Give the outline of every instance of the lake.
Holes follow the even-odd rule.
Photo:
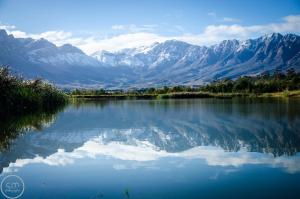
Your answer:
[[[33,116],[2,121],[1,130],[8,136],[1,136],[0,157],[1,180],[8,175],[17,175],[23,180],[25,187],[22,198],[85,198],[89,199],[100,198],[131,198],[135,199],[162,198],[183,199],[216,198],[298,198],[300,193],[300,99],[239,99],[213,99],[149,100],[91,101],[74,103],[56,113]]]

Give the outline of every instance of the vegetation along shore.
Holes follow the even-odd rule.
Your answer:
[[[26,80],[21,77],[17,75],[12,74],[7,67],[1,67],[0,70],[0,114],[8,114],[12,115],[25,113],[29,113],[39,111],[44,111],[56,108],[63,105],[67,103],[67,95],[60,90],[55,87],[51,84],[41,80],[41,79],[30,80]]]
[[[69,94],[71,98],[79,99],[157,99],[180,98],[206,98],[210,97],[219,98],[246,97],[300,97],[300,72],[297,73],[294,69],[290,69],[284,72],[276,71],[271,74],[266,72],[257,76],[248,76],[240,77],[234,80],[229,79],[219,80],[203,86],[180,86],[156,88],[135,89],[123,90],[108,90],[100,89],[96,90],[86,89],[76,89],[70,92]]]
[[[40,79],[30,80],[26,80],[19,76],[11,73],[7,67],[0,67],[0,113],[5,114],[7,113],[12,114],[45,110],[49,110],[67,103],[69,99],[143,99],[196,98],[211,98],[254,97],[300,97],[300,73],[295,71],[294,69],[290,69],[284,72],[264,73],[257,76],[246,76],[238,78],[234,80],[227,79],[215,81],[209,84],[200,86],[185,86],[163,87],[139,89],[120,90],[88,89],[78,89],[68,92],[64,92],[51,84]]]

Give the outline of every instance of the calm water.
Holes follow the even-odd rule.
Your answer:
[[[133,101],[106,101],[83,103],[68,106],[57,114],[43,114],[26,118],[1,121],[1,131],[10,136],[1,136],[0,155],[0,180],[11,173],[21,177],[26,185],[22,198],[88,198],[131,198],[135,199],[162,198],[198,198],[300,198],[300,100],[258,99],[254,100],[230,99],[195,99],[193,100]]]

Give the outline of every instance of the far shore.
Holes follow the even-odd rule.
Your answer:
[[[201,92],[177,92],[162,94],[130,94],[126,93],[122,94],[118,93],[118,94],[111,93],[94,95],[70,95],[68,96],[72,99],[116,99],[120,100],[125,99],[177,99],[200,98],[218,98],[222,99],[227,98],[241,97],[254,98],[254,97],[261,98],[266,98],[271,97],[276,98],[300,98],[300,90],[295,90],[293,91],[274,92],[270,93],[223,93]]]

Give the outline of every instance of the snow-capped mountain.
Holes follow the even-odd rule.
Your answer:
[[[15,39],[12,35],[8,35],[4,30],[0,30],[1,54],[1,62],[5,61],[5,56],[9,57],[10,56],[14,57],[16,53],[17,54],[22,57],[25,61],[29,61],[33,63],[39,64],[62,65],[76,65],[95,66],[100,64],[96,60],[90,57],[85,54],[79,49],[69,44],[66,44],[62,46],[58,47],[52,43],[44,39],[40,39],[36,40],[30,38],[22,39]]]
[[[79,49],[69,44],[66,44],[60,47],[57,47],[51,43],[46,40],[42,39],[39,40],[31,42],[28,44],[29,50],[27,54],[28,54],[29,60],[36,63],[42,63],[54,65],[58,64],[63,65],[67,64],[68,65],[78,65],[93,66],[97,66],[99,63],[94,59],[90,57],[85,54]]]
[[[111,66],[127,66],[135,68],[136,67],[143,67],[150,63],[152,60],[148,53],[150,51],[160,43],[155,43],[149,46],[143,46],[136,48],[128,48],[115,52],[111,52],[103,50],[93,53],[91,56],[97,59],[97,60],[103,64]],[[148,56],[146,57],[142,56],[144,55]]]
[[[283,35],[276,33],[263,36],[256,39],[251,39],[243,41],[233,40],[225,40],[218,44],[210,46],[202,46],[192,45],[181,41],[171,40],[137,48],[124,49],[116,52],[100,51],[89,56],[74,46],[67,44],[59,47],[44,39],[36,40],[28,38],[24,39],[16,38],[7,34],[4,30],[0,30],[0,64],[8,65],[16,71],[21,73],[26,76],[31,77],[39,76],[50,80],[61,85],[74,86],[115,88],[142,87],[170,85],[191,85],[207,83],[216,79],[229,78],[234,78],[244,75],[255,75],[267,71],[272,72],[276,70],[285,70],[292,67],[299,71],[300,69],[300,37],[294,34],[289,34]]]
[[[19,73],[28,78],[42,77],[56,83],[65,84],[77,82],[86,82],[93,83],[95,78],[102,72],[96,67],[101,67],[101,64],[94,58],[87,55],[79,49],[69,44],[64,45],[59,47],[44,39],[35,40],[30,38],[15,38],[11,35],[8,35],[5,30],[0,30],[0,65],[7,65],[11,67],[13,71]]]
[[[157,43],[153,45],[146,50],[134,49],[125,49],[121,51],[113,53],[109,52],[98,52],[92,55],[104,64],[122,67],[127,66],[136,69],[143,68],[142,79],[147,80],[143,82],[148,85],[147,82],[153,83],[174,84],[194,83],[195,84],[207,82],[225,77],[234,78],[241,75],[252,75],[267,71],[273,72],[277,69],[285,70],[292,67],[300,71],[300,37],[293,34],[282,35],[277,33],[273,33],[256,39],[250,39],[245,41],[231,40],[225,40],[218,44],[209,47],[192,45],[184,42],[172,40],[161,43]]]
[[[90,55],[95,58],[102,63],[113,66],[128,66],[134,68],[139,67],[154,68],[159,65],[165,63],[172,62],[173,60],[177,60],[182,57],[183,57],[185,52],[190,48],[197,47],[184,42],[174,40],[170,40],[163,43],[155,43],[150,46],[144,46],[136,48],[123,49],[114,53],[106,51],[100,51]]]

